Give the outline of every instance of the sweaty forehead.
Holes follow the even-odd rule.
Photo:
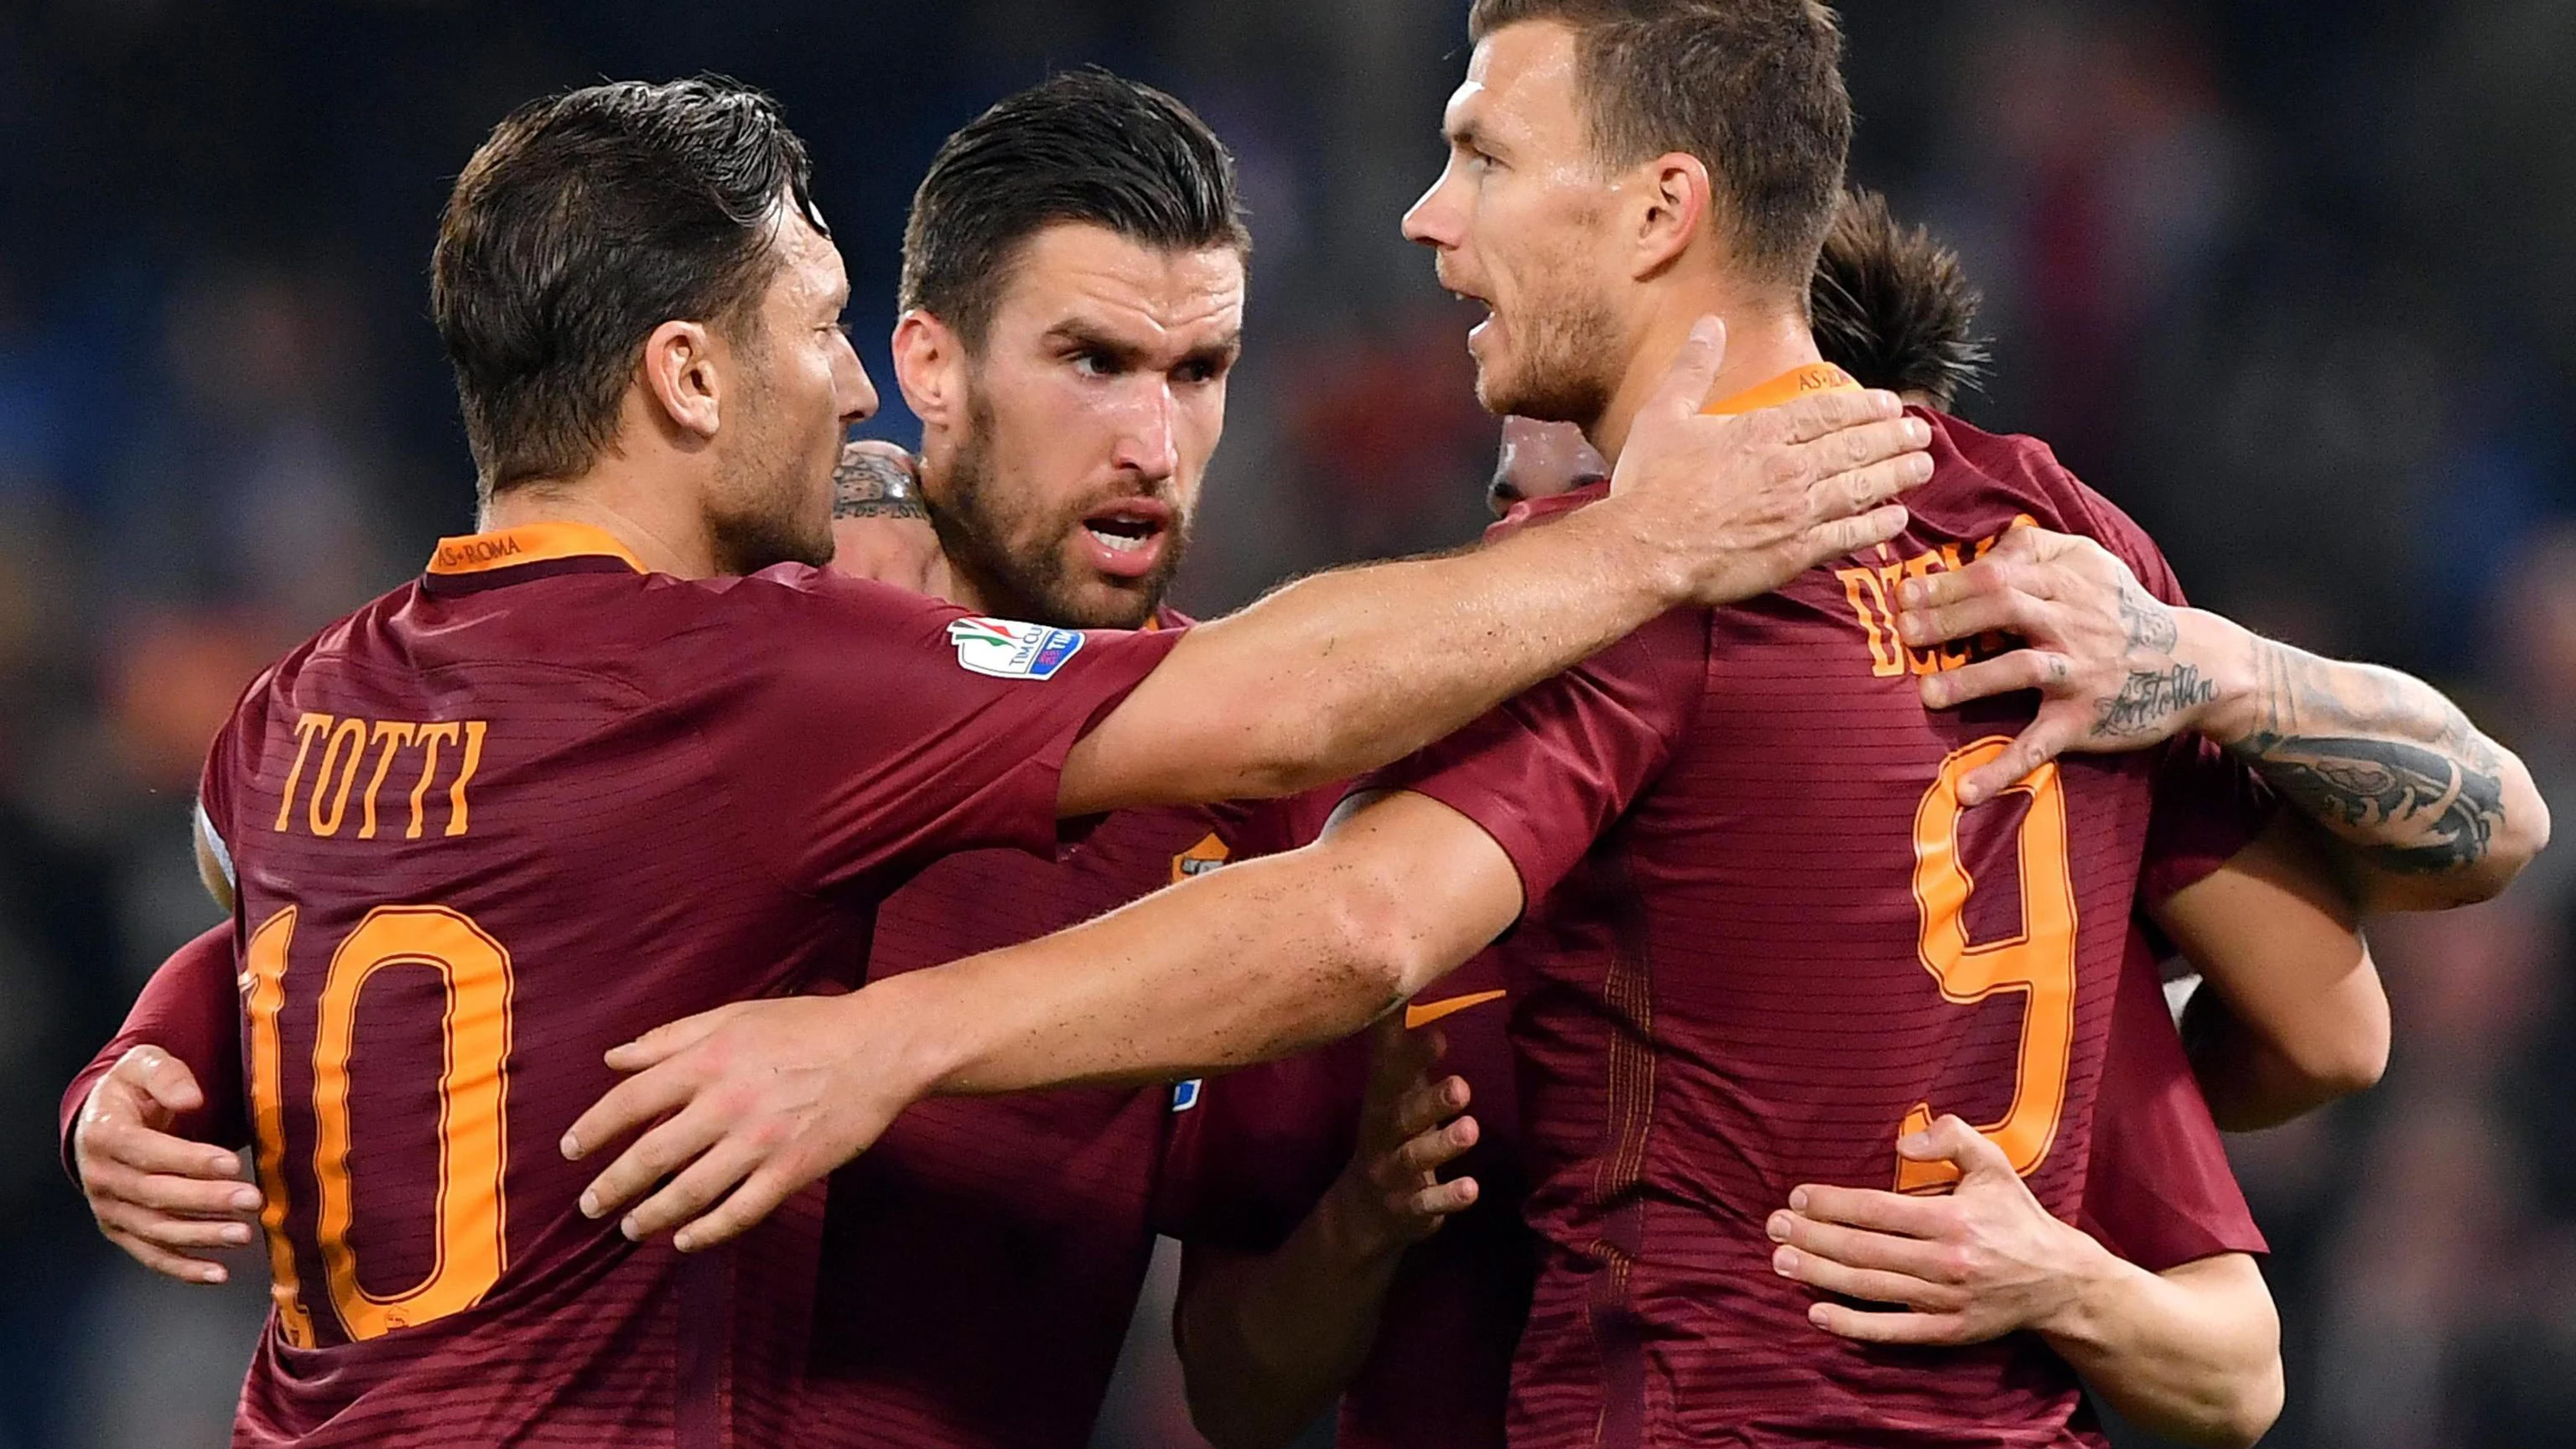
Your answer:
[[[1576,106],[1578,49],[1574,30],[1555,21],[1521,21],[1487,34],[1474,48],[1465,80],[1451,96],[1445,120],[1452,134],[1471,126],[1499,141],[1527,144],[1571,140],[1580,121]]]
[[[1240,330],[1244,295],[1244,262],[1232,246],[1182,250],[1161,248],[1088,223],[1063,223],[1043,229],[1022,248],[996,316],[997,326],[1013,332],[1041,332],[1069,323],[1107,332],[1133,346],[1184,351],[1227,339]]]

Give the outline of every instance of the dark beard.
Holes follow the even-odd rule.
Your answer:
[[[817,568],[830,564],[834,549],[827,531],[818,542],[790,521],[773,514],[714,518],[709,520],[710,542],[719,576],[748,575],[782,563],[797,563]]]
[[[1118,591],[1115,601],[1105,607],[1083,601],[1061,550],[1062,530],[1048,532],[1037,552],[1024,557],[1010,546],[1008,519],[997,512],[1000,496],[990,456],[995,419],[981,390],[969,384],[967,425],[951,462],[944,497],[923,496],[946,559],[996,611],[1013,618],[1060,627],[1136,629],[1153,619],[1186,550],[1185,520],[1176,518],[1155,571]]]
[[[1479,376],[1478,399],[1494,415],[1516,415],[1547,422],[1571,423],[1590,435],[1608,406],[1615,387],[1613,363],[1618,343],[1615,326],[1605,307],[1569,299],[1562,306],[1531,323],[1517,378],[1496,385]]]

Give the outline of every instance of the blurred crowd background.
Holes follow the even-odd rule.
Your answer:
[[[1169,88],[1203,111],[1241,157],[1257,238],[1246,355],[1184,594],[1199,609],[1235,604],[1296,570],[1471,537],[1496,429],[1471,403],[1461,315],[1395,221],[1440,163],[1435,119],[1464,62],[1464,0],[559,0],[5,0],[0,35],[0,1449],[217,1444],[264,1303],[256,1261],[223,1293],[156,1282],[98,1240],[55,1159],[54,1100],[163,953],[211,921],[186,851],[186,807],[203,746],[244,680],[275,651],[417,567],[435,535],[468,526],[472,476],[425,303],[425,261],[447,184],[489,125],[520,100],[592,79],[724,70],[773,89],[810,143],[855,282],[854,330],[891,407],[869,432],[909,436],[884,360],[904,203],[941,135],[1051,66],[1094,60]],[[2561,0],[1847,0],[1860,177],[1960,247],[1984,293],[2000,369],[1969,418],[2039,435],[2157,534],[2198,599],[2308,646],[2413,668],[2450,688],[2532,763],[2562,820],[2576,820],[2576,243],[2576,6]],[[2287,1323],[2291,1405],[2271,1444],[2396,1449],[2576,1443],[2576,994],[2567,989],[2576,850],[2561,847],[2503,903],[2377,931],[2398,1025],[2389,1079],[2366,1098],[2236,1146]],[[1150,1298],[1102,1445],[1188,1445]]]

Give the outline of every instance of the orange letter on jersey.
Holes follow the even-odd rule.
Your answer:
[[[333,716],[321,713],[307,712],[299,716],[295,729],[299,742],[298,751],[282,790],[281,806],[273,828],[280,833],[286,830],[296,789],[313,739],[331,727]]]

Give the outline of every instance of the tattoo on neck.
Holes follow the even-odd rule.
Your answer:
[[[2099,703],[2093,732],[2096,737],[2114,738],[2161,732],[2174,717],[2216,699],[2216,684],[2191,665],[2178,664],[2165,671],[2132,671],[2116,697]]]
[[[845,454],[834,473],[833,517],[837,519],[864,518],[928,519],[913,475],[896,461],[875,452]]]

